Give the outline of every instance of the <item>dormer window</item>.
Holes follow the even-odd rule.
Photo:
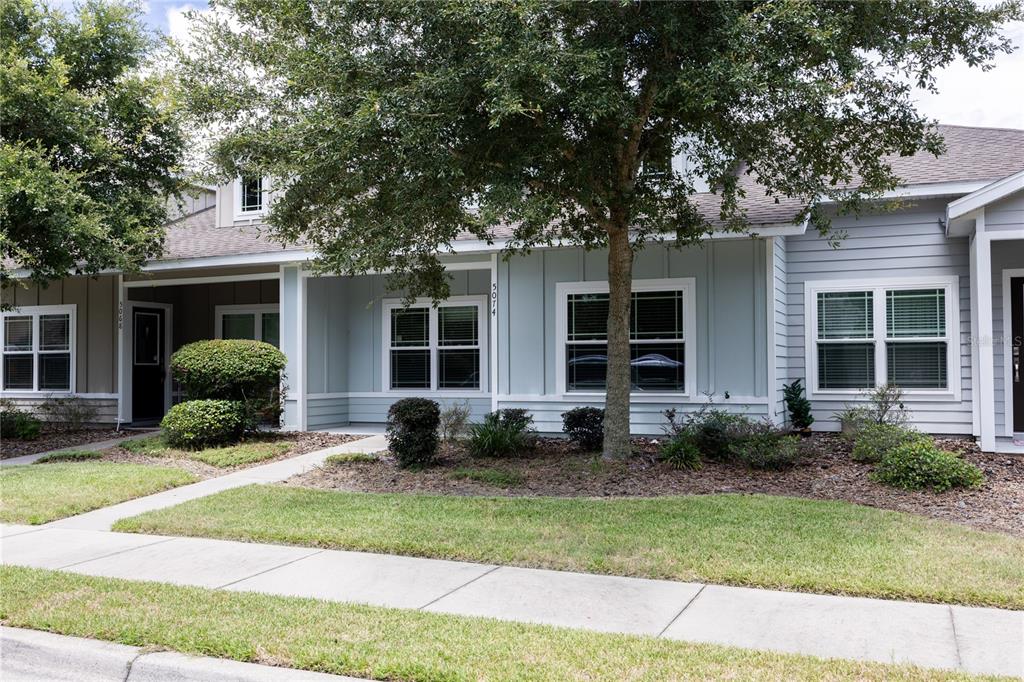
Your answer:
[[[265,178],[254,176],[245,176],[235,181],[234,185],[235,191],[235,218],[240,219],[256,217],[265,213],[267,197],[267,182]]]

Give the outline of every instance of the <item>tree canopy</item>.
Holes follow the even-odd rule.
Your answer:
[[[74,273],[94,274],[105,269],[131,270],[160,253],[168,198],[178,194],[182,183],[176,176],[184,147],[178,113],[165,80],[154,72],[146,74],[147,59],[157,44],[141,23],[138,5],[94,0],[81,4],[73,17],[38,5],[29,0],[6,0],[0,4],[0,240],[0,284],[12,285],[13,267],[25,268],[33,280],[43,282]]]
[[[448,292],[438,257],[462,234],[490,241],[499,226],[510,235],[507,252],[555,243],[609,249],[608,398],[605,450],[627,450],[629,402],[628,316],[633,252],[651,240],[700,241],[715,225],[738,232],[747,226],[738,174],[749,173],[765,195],[795,200],[794,221],[810,218],[824,231],[829,221],[816,202],[827,198],[846,210],[899,184],[885,157],[942,150],[942,140],[912,103],[913,86],[933,88],[935,70],[958,58],[985,68],[995,54],[1012,49],[999,25],[1021,13],[1015,0],[985,8],[970,0],[891,0],[814,3],[795,0],[724,2],[431,1],[345,2],[322,0],[215,0],[213,13],[204,16],[182,70],[189,107],[201,123],[219,132],[212,154],[219,175],[262,174],[280,179],[269,220],[274,236],[287,241],[304,238],[322,254],[318,267],[345,274],[390,270],[395,285],[440,298]],[[710,211],[693,194],[698,177],[707,178],[717,195]],[[686,154],[687,167],[665,165],[670,154]]]

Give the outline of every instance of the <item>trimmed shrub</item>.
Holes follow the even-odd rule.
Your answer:
[[[809,429],[815,418],[811,414],[811,404],[804,394],[804,390],[801,379],[796,379],[790,384],[783,386],[783,393],[792,428],[803,431]]]
[[[864,426],[858,430],[856,440],[850,457],[855,461],[872,463],[879,461],[892,450],[901,445],[919,439],[928,439],[923,435],[905,427],[886,423],[879,424],[873,423]]]
[[[469,453],[474,457],[504,457],[513,456],[531,448],[534,443],[534,433],[532,429],[532,418],[525,409],[504,409],[489,413],[481,424],[470,425]]]
[[[181,384],[187,400],[204,399],[228,400],[244,402],[248,414],[249,428],[254,428],[261,418],[275,423],[281,414],[280,393],[281,377],[287,363],[286,356],[271,344],[249,340],[207,340],[184,345],[171,357],[171,368],[174,378]]]
[[[694,436],[690,433],[684,431],[667,440],[660,448],[660,457],[674,467],[678,469],[698,470],[702,466],[700,449]]]
[[[390,451],[396,458],[400,467],[422,466],[431,463],[436,456],[438,445],[438,429],[440,421],[440,409],[437,402],[424,398],[404,398],[393,403],[389,410],[386,431]]]
[[[563,413],[563,430],[567,435],[570,441],[576,444],[585,451],[594,451],[600,449],[603,443],[603,428],[605,413],[603,409],[592,407],[578,407]]]
[[[39,437],[41,430],[41,422],[36,418],[13,407],[5,405],[0,411],[0,438],[5,438],[21,440],[33,440]]]
[[[803,456],[800,447],[800,439],[776,428],[768,422],[751,424],[747,432],[729,444],[730,458],[751,468],[777,470],[787,468],[796,464]]]
[[[240,401],[220,400],[190,400],[173,406],[164,417],[161,423],[165,440],[170,446],[188,449],[198,449],[206,447],[228,444],[238,440],[246,427],[245,406]]]
[[[885,455],[871,476],[873,480],[895,487],[910,490],[931,489],[936,492],[943,492],[956,487],[970,488],[981,486],[986,478],[979,468],[955,454],[938,449],[929,439],[920,439],[898,446]]]

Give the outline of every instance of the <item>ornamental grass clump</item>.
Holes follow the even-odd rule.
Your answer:
[[[536,435],[532,427],[532,417],[525,409],[509,408],[489,413],[484,419],[483,423],[471,425],[468,445],[469,453],[474,457],[509,457],[519,455],[533,447]]]

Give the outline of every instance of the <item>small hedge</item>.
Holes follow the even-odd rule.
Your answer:
[[[779,470],[793,466],[802,458],[803,454],[800,448],[800,439],[777,429],[769,424],[760,424],[754,426],[747,434],[730,444],[729,449],[732,459],[753,468],[760,469]]]
[[[437,402],[423,398],[405,398],[393,403],[389,410],[386,431],[390,451],[396,458],[400,467],[422,466],[433,462],[438,448],[438,429],[440,421],[440,408]]]
[[[851,458],[856,461],[873,463],[879,461],[892,450],[904,444],[920,439],[926,439],[927,437],[905,427],[893,424],[881,424],[873,423],[862,427],[857,431],[856,440],[851,453]]]
[[[249,340],[206,340],[185,345],[172,355],[171,366],[174,377],[181,385],[188,399],[248,400],[265,395],[277,389],[281,375],[287,364],[286,356],[271,344]]]
[[[984,483],[985,477],[979,468],[955,454],[938,449],[929,439],[919,439],[898,446],[885,455],[871,477],[878,482],[895,487],[910,490],[931,489],[936,492],[943,492],[956,487],[968,488],[977,487]]]
[[[563,413],[563,430],[567,435],[570,441],[576,444],[585,451],[595,451],[602,447],[604,435],[603,428],[605,413],[603,409],[592,407],[578,407]]]
[[[161,423],[166,441],[170,446],[188,449],[200,449],[205,447],[223,445],[237,441],[245,430],[246,422],[245,407],[240,401],[218,400],[191,400],[174,405],[164,417]]]

